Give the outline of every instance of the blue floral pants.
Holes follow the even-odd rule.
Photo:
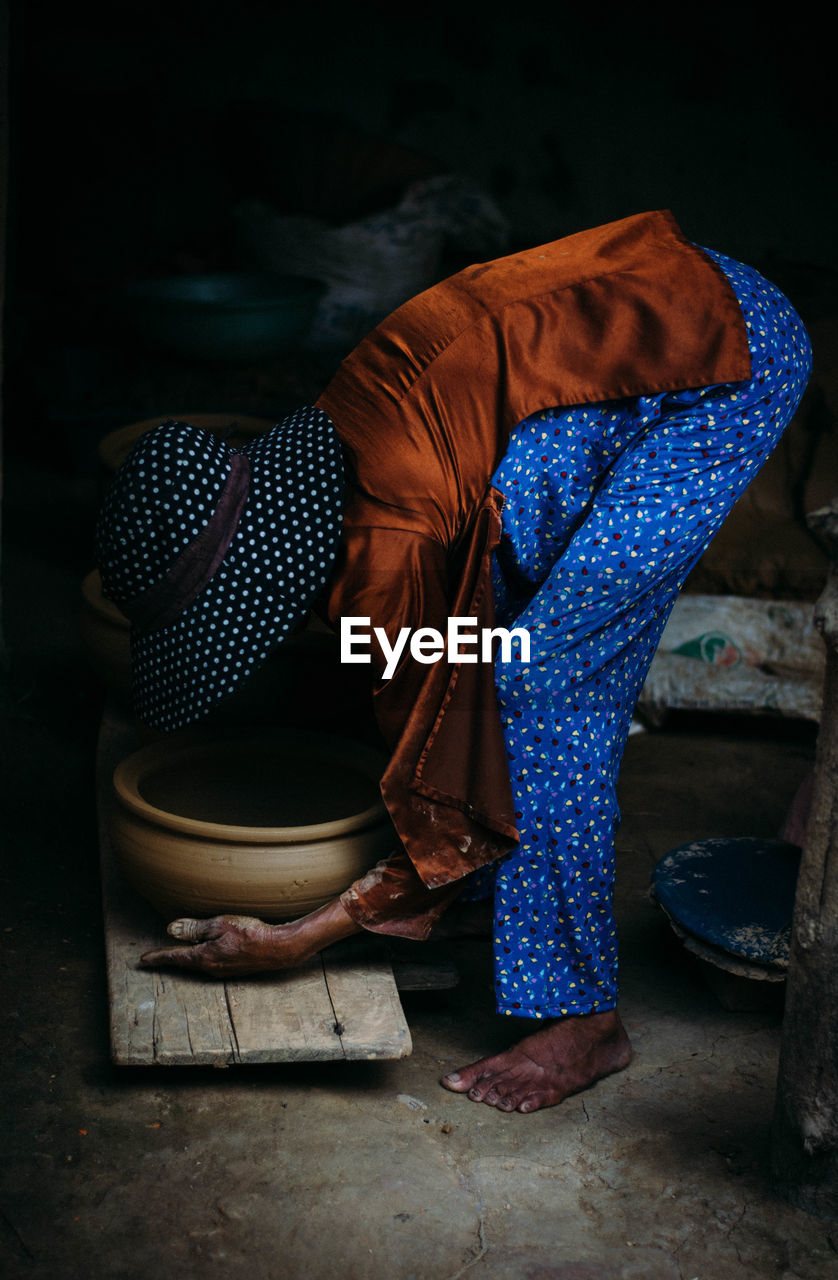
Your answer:
[[[807,333],[785,297],[758,273],[719,254],[709,253],[729,277],[745,317],[752,358],[752,381],[606,403],[544,410],[518,425],[492,482],[505,497],[503,537],[493,565],[498,624],[530,630],[531,660],[496,664],[496,685],[521,840],[508,857],[477,874],[465,897],[494,896],[495,981],[499,1013],[536,1018],[603,1011],[616,1005],[618,952],[613,908],[614,840],[619,818],[615,787],[632,713],[671,608],[688,573],[779,439],[806,388],[811,358]]]

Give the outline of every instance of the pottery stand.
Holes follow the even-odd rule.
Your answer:
[[[192,974],[141,969],[136,962],[144,951],[171,944],[160,916],[126,883],[114,861],[108,834],[114,766],[138,746],[130,721],[112,702],[103,715],[97,758],[97,799],[99,820],[112,1058],[116,1065],[216,1065],[344,1059],[396,1059],[411,1054],[411,1039],[399,997],[399,990],[453,986],[457,979],[451,965],[405,962],[398,987],[388,942],[369,933],[332,947],[305,966],[292,971],[221,982]]]

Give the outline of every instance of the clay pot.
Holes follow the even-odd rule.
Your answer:
[[[116,768],[113,781],[115,802],[109,826],[115,858],[129,882],[167,918],[182,915],[205,917],[227,912],[274,920],[297,918],[333,899],[395,847],[395,835],[377,786],[386,762],[378,752],[358,742],[294,731],[240,730],[213,738],[195,736],[191,741],[157,742],[131,755]]]
[[[239,448],[275,425],[272,419],[235,414],[172,413],[168,417],[219,434],[226,433],[232,424],[234,428],[227,438],[232,448]],[[157,417],[128,424],[109,433],[100,442],[98,448],[99,457],[108,474],[115,473],[142,434],[167,420],[167,415]]]
[[[82,640],[94,669],[109,690],[124,704],[130,704],[131,694],[130,627],[127,619],[114,604],[103,596],[99,571],[94,569],[82,581],[82,606],[80,622]]]

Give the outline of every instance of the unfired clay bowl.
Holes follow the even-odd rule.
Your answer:
[[[130,756],[116,767],[110,834],[115,857],[128,881],[167,918],[235,913],[271,920],[294,919],[333,899],[394,848],[395,836],[377,786],[385,763],[374,749],[328,735],[245,730],[218,737],[151,744]]]

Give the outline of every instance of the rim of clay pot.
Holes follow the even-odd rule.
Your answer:
[[[292,749],[306,746],[319,748],[334,761],[343,761],[355,770],[365,772],[378,785],[386,764],[380,752],[360,742],[340,738],[334,735],[296,731],[265,733],[244,730],[215,737],[180,743],[156,742],[141,748],[118,764],[113,775],[113,791],[123,806],[136,815],[166,829],[219,841],[238,841],[254,844],[287,844],[325,840],[376,825],[388,817],[382,798],[361,812],[322,822],[293,826],[269,827],[221,823],[192,818],[160,808],[144,798],[139,790],[142,780],[151,769],[174,764],[190,757],[212,756],[221,748],[240,742],[254,748],[262,742],[269,750],[285,745]]]
[[[86,575],[82,582],[81,590],[85,602],[90,609],[112,624],[128,629],[130,625],[128,620],[113,602],[104,597],[101,586],[101,578],[99,570],[95,569]]]
[[[99,441],[98,450],[100,460],[109,471],[116,472],[140,436],[168,419],[184,422],[215,432],[223,432],[233,425],[232,434],[253,438],[270,429],[276,423],[271,419],[232,413],[225,414],[213,413],[194,413],[178,412],[131,423],[110,432]]]

